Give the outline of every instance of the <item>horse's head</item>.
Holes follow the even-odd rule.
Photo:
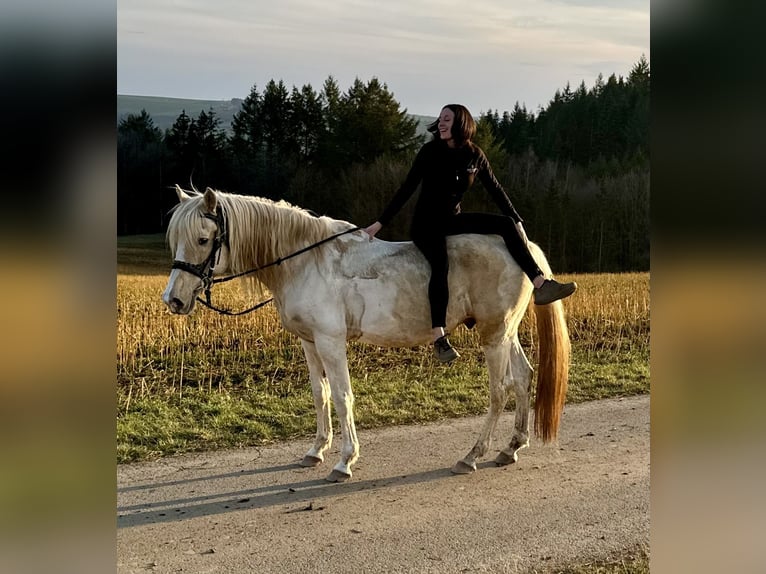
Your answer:
[[[174,261],[168,284],[162,296],[163,301],[174,314],[188,314],[193,310],[197,296],[209,285],[214,273],[219,274],[227,270],[229,253],[228,244],[228,232],[226,219],[215,192],[209,188],[202,194],[189,195],[176,185],[176,189],[180,202],[174,209],[168,228],[167,235],[169,245],[174,254]]]

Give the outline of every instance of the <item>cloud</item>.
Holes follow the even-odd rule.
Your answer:
[[[287,84],[320,86],[326,77],[333,74],[344,89],[356,76],[365,79],[375,76],[388,83],[401,103],[421,114],[438,107],[443,99],[457,101],[457,97],[470,97],[471,101],[520,99],[532,107],[549,99],[567,81],[595,80],[594,63],[613,62],[614,68],[597,70],[605,75],[626,72],[642,53],[649,53],[649,6],[633,1],[612,4],[595,1],[544,0],[532,1],[475,0],[469,4],[452,0],[392,0],[385,2],[366,0],[344,0],[320,4],[309,0],[255,1],[246,3],[230,0],[213,3],[191,0],[122,0],[118,5],[118,92],[209,99],[244,97],[253,84],[264,85],[270,78],[283,79]]]

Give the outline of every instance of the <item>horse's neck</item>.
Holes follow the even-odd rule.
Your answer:
[[[283,258],[323,240],[337,233],[344,228],[343,222],[326,218],[317,218],[299,213],[291,214],[288,221],[281,224],[272,223],[270,247],[272,251],[269,255],[274,259]]]
[[[258,279],[271,291],[277,290],[286,282],[293,280],[301,267],[310,263],[319,254],[313,250],[295,256],[297,260],[288,265],[274,263],[284,260],[324,239],[350,227],[350,223],[326,218],[315,218],[297,210],[291,213],[289,209],[275,205],[265,205],[260,212],[254,209],[252,213],[252,219],[249,223],[250,233],[239,237],[242,242],[254,241],[253,248],[243,244],[243,252],[249,252],[247,267],[269,267],[258,275]],[[284,209],[289,211],[280,213]]]

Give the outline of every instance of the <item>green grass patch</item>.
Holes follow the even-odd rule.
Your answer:
[[[593,400],[648,393],[650,389],[649,349],[617,352],[587,352],[580,349],[576,344],[573,348],[573,354],[567,398],[567,403],[575,403]]]
[[[189,360],[185,365],[184,382],[170,380],[158,385],[159,373],[167,373],[163,366],[155,362],[154,384],[118,385],[117,442],[118,462],[130,462],[184,452],[259,445],[297,437],[308,437],[315,432],[316,422],[307,369],[301,356],[271,354],[267,360],[260,352],[253,361],[223,359],[222,365],[231,365],[211,377],[206,369],[211,366],[209,362]],[[489,402],[487,375],[481,350],[461,348],[461,358],[449,366],[440,365],[431,357],[429,348],[372,350],[353,343],[349,351],[357,428],[369,429],[392,425],[424,423],[485,413]],[[579,351],[575,345],[567,400],[569,404],[591,400],[645,393],[649,391],[648,354],[635,352],[590,354]],[[513,410],[516,403],[512,394],[505,409]],[[151,368],[146,371],[146,379],[152,379]]]

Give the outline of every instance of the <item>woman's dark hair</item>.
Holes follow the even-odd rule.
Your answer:
[[[468,143],[470,144],[475,137],[477,132],[476,122],[469,111],[465,106],[458,104],[449,104],[442,107],[451,110],[454,114],[454,119],[452,129],[452,137],[457,147],[460,147]],[[434,140],[439,140],[438,127],[438,119],[427,126],[428,131],[432,133]]]

